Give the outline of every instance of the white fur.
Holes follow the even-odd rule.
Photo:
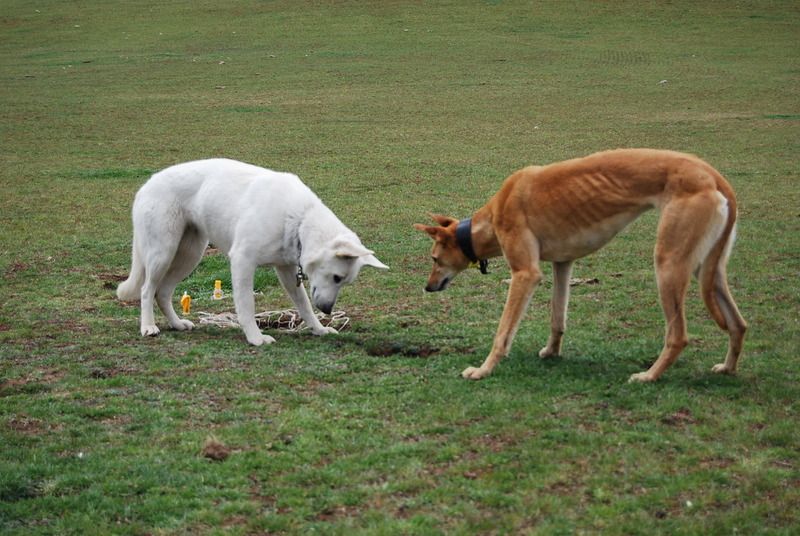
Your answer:
[[[722,256],[718,265],[723,267],[726,266],[732,251],[733,246],[736,239],[737,233],[737,225],[735,222],[729,236]]]
[[[719,191],[715,191],[714,195],[717,201],[717,206],[705,234],[692,253],[692,265],[695,272],[697,272],[724,231],[728,219],[729,205],[727,200]],[[727,262],[728,256],[732,247],[733,239],[729,237],[729,241],[726,247],[727,254],[725,252],[719,262],[723,264]],[[736,233],[734,229],[732,236]]]
[[[120,300],[141,299],[141,335],[159,334],[153,315],[154,298],[174,329],[191,329],[194,324],[177,316],[172,306],[172,296],[178,283],[192,272],[210,241],[230,258],[234,301],[239,322],[249,343],[256,345],[274,342],[272,337],[262,334],[256,324],[254,315],[253,278],[257,265],[272,265],[287,293],[314,334],[335,333],[332,328],[323,327],[313,312],[312,303],[324,312],[330,312],[342,285],[354,282],[362,266],[387,269],[297,176],[226,159],[211,159],[175,165],[153,175],[137,193],[132,210],[134,230],[131,275],[118,287],[117,294]],[[312,297],[310,301],[303,285],[297,285],[296,273],[298,264],[308,276]]]

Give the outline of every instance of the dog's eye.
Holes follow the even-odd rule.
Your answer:
[[[337,275],[334,275],[333,278],[334,283],[337,284],[341,283],[342,279],[343,278]]]

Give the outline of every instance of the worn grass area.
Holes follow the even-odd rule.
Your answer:
[[[797,349],[800,344],[800,190],[797,163],[800,111],[800,12],[796,2],[446,2],[430,3],[162,2],[90,3],[5,1],[0,16],[0,272],[0,532],[6,534],[431,533],[791,534],[800,522]],[[428,239],[410,227],[430,210],[464,217],[483,204],[512,170],[618,146],[651,146],[695,152],[720,169],[736,187],[741,204],[739,238],[729,268],[732,291],[751,326],[738,377],[717,377],[708,370],[724,355],[726,340],[707,317],[694,288],[689,309],[691,344],[679,361],[654,385],[626,385],[626,378],[650,364],[660,348],[663,327],[650,264],[656,214],[647,214],[602,252],[577,264],[574,276],[600,280],[574,289],[564,358],[545,363],[534,356],[546,339],[549,281],[536,295],[511,355],[488,380],[468,384],[457,375],[486,356],[503,303],[507,270],[496,261],[489,276],[464,273],[446,294],[422,295],[428,268]],[[240,331],[208,328],[144,339],[137,334],[138,307],[115,302],[113,290],[129,268],[131,200],[150,172],[180,161],[221,155],[298,173],[393,270],[365,273],[337,304],[351,316],[353,329],[332,338],[277,334],[277,345],[248,348]],[[225,260],[211,255],[182,287],[195,295],[194,310],[232,310],[231,301],[210,302],[211,281],[230,278]],[[259,275],[260,309],[289,306],[268,270]],[[228,448],[224,461],[212,461],[201,452],[211,437]]]

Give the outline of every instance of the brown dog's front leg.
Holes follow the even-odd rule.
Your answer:
[[[490,374],[499,361],[508,354],[521,319],[529,303],[535,288],[541,280],[542,276],[537,264],[526,270],[513,271],[511,283],[503,314],[501,318],[491,351],[484,362],[479,368],[469,367],[462,372],[462,377],[466,379],[478,380]]]

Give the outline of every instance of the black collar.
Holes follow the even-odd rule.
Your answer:
[[[488,260],[484,259],[479,259],[475,253],[472,243],[472,220],[470,217],[459,222],[456,229],[456,239],[457,243],[464,254],[472,263],[477,263],[482,274],[488,274]]]

